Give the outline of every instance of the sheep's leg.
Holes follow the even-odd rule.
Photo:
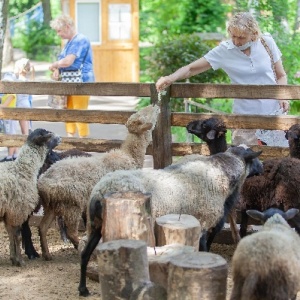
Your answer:
[[[86,245],[84,249],[81,254],[81,264],[80,281],[78,289],[79,291],[79,295],[85,297],[89,295],[89,292],[86,286],[86,276],[87,266],[91,255],[98,244],[102,236],[101,233],[101,228],[97,228],[92,232]]]
[[[40,243],[41,243],[42,255],[45,260],[51,260],[52,258],[49,252],[49,250],[47,240],[47,233],[48,229],[55,218],[55,215],[53,211],[49,210],[45,211],[44,215],[40,223],[39,227]]]
[[[240,241],[241,237],[240,238],[239,230],[236,223],[237,216],[235,208],[233,208],[230,212],[228,216],[229,221],[230,225],[230,228],[232,233],[232,237],[235,244],[236,244]]]
[[[6,229],[8,233],[10,242],[10,258],[14,266],[20,266],[24,265],[24,262],[21,255],[21,230],[20,226],[10,226],[12,225],[5,224]]]
[[[61,238],[65,244],[66,243],[68,242],[67,232],[67,228],[65,224],[64,220],[62,216],[58,216],[57,219],[57,221],[59,228]]]
[[[67,234],[68,239],[70,240],[73,245],[75,249],[78,249],[79,240],[78,235],[79,219],[74,221],[72,218],[72,220],[66,217],[65,218],[65,222]]]
[[[31,230],[29,226],[29,217],[22,225],[22,231],[21,229],[22,237],[22,243],[24,244],[25,252],[25,253],[29,259],[34,259],[40,257],[33,245],[32,239],[32,235]]]
[[[246,236],[247,234],[248,218],[248,214],[247,216],[246,210],[242,210],[241,213],[241,218],[240,231],[240,235],[242,238]]]
[[[199,251],[203,251],[207,252],[207,231],[204,231],[202,234],[202,235],[199,241]]]
[[[212,230],[209,234],[207,240],[207,251],[209,251],[212,243],[214,239],[217,234],[218,233],[223,229],[225,222],[225,217],[223,217],[219,222]]]
[[[80,281],[78,289],[80,296],[88,296],[89,292],[86,286],[86,275],[87,267],[90,257],[100,240],[102,236],[101,232],[102,228],[102,206],[100,200],[95,195],[91,200],[89,205],[90,219],[89,218],[90,223],[90,227],[91,233],[90,233],[88,241],[81,254],[81,262]]]

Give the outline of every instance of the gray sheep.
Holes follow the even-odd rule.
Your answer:
[[[0,220],[4,222],[9,236],[10,244],[10,258],[13,265],[19,266],[23,264],[23,260],[21,254],[21,226],[36,207],[39,201],[37,186],[37,180],[39,171],[43,164],[49,151],[58,145],[62,141],[60,137],[44,129],[37,129],[28,135],[26,142],[21,148],[18,158],[14,161],[10,162],[5,162],[0,164],[0,176],[1,180],[0,191]]]
[[[79,287],[80,295],[87,296],[89,292],[86,287],[85,276],[86,268],[91,254],[101,237],[102,212],[101,201],[107,193],[129,191],[147,193],[151,193],[151,213],[153,218],[172,213],[194,215],[200,222],[203,235],[200,242],[202,250],[208,250],[215,236],[223,227],[226,215],[232,206],[247,175],[253,172],[256,166],[256,159],[262,152],[254,152],[250,149],[245,149],[241,147],[232,147],[224,153],[208,156],[198,155],[198,159],[169,166],[164,169],[156,170],[149,169],[137,170],[118,171],[107,174],[96,184],[91,194],[89,205],[87,226],[89,237],[87,244],[81,255],[81,278]],[[206,234],[209,230],[210,232],[206,241]]]
[[[300,289],[300,256],[299,252],[300,246],[300,237],[288,224],[285,219],[291,219],[300,211],[296,209],[290,209],[285,213],[281,212],[277,209],[270,209],[264,213],[253,210],[246,212],[251,216],[264,222],[263,228],[258,232],[243,238],[239,243],[234,253],[232,260],[233,288],[230,300],[286,300],[290,299],[295,300]]]
[[[261,173],[246,179],[241,189],[241,194],[238,202],[236,208],[241,210],[241,218],[240,235],[238,235],[232,213],[230,213],[229,218],[234,240],[238,240],[239,236],[243,237],[247,235],[248,215],[245,210],[254,209],[263,211],[271,207],[276,207],[285,211],[292,207],[300,208],[300,198],[298,190],[300,183],[298,179],[300,170],[300,124],[293,124],[286,133],[286,137],[288,141],[290,157],[284,158],[267,159],[263,161],[263,167]],[[206,120],[197,120],[190,122],[187,126],[187,130],[203,140],[207,143],[212,154],[226,151],[227,146],[225,137],[226,127],[222,120],[215,118],[211,118]],[[300,235],[300,216],[298,215],[288,222],[294,227]]]
[[[47,260],[53,259],[49,252],[46,235],[48,228],[55,216],[62,216],[66,225],[68,237],[76,249],[79,243],[78,232],[79,222],[83,213],[85,213],[90,194],[94,186],[105,174],[116,170],[133,169],[142,168],[144,161],[146,150],[152,139],[152,132],[155,127],[160,110],[158,106],[150,105],[131,115],[126,124],[128,132],[127,136],[120,149],[113,150],[100,156],[67,158],[57,162],[41,175],[38,181],[38,190],[45,213],[39,226],[39,230],[42,252],[42,256]]]

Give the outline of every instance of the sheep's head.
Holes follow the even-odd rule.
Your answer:
[[[211,118],[203,120],[195,120],[188,123],[186,127],[188,132],[193,134],[200,138],[202,140],[206,142],[208,142],[217,138],[224,137],[227,131],[226,125],[225,125],[223,121],[217,118]]]
[[[154,129],[157,121],[157,118],[160,112],[160,108],[156,105],[150,105],[146,107],[137,112],[130,116],[130,117],[126,123],[126,126],[129,132],[132,133],[137,134],[141,134],[146,131]]]
[[[299,209],[293,208],[290,209],[285,212],[277,208],[270,208],[266,210],[262,212],[261,212],[257,210],[247,210],[246,213],[252,218],[260,221],[264,224],[267,220],[273,217],[272,223],[282,223],[282,222],[279,217],[274,217],[276,214],[281,216],[283,219],[287,221],[292,219],[299,213]]]
[[[261,151],[255,152],[250,148],[244,145],[242,145],[238,146],[230,147],[227,151],[239,157],[245,161],[247,167],[248,173],[247,177],[258,175],[263,173],[263,166],[261,162],[258,158],[258,156],[263,152]]]
[[[41,128],[37,129],[36,129],[28,135],[27,139],[27,143],[29,144],[33,144],[37,146],[41,146],[46,145],[49,150],[50,150],[56,147],[61,141],[61,137],[56,135],[53,133],[44,129],[39,129]]]
[[[293,124],[286,133],[286,139],[288,140],[290,153],[290,157],[292,157],[300,159],[300,124]]]

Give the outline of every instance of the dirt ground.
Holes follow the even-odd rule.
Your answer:
[[[61,240],[58,231],[54,228],[50,228],[48,232],[48,239],[50,252],[53,256],[53,261],[46,261],[41,258],[34,260],[28,260],[24,253],[23,255],[26,265],[20,268],[12,266],[9,257],[9,246],[8,237],[2,222],[0,225],[0,300],[51,300],[80,299],[97,300],[101,299],[99,283],[98,283],[87,278],[87,285],[91,294],[88,298],[79,297],[77,289],[79,282],[79,275],[80,269],[78,253],[71,244],[64,244]],[[224,257],[229,264],[229,273],[227,287],[227,300],[229,300],[232,285],[230,265],[230,261],[235,247],[232,245],[227,245],[213,244],[211,251]],[[37,231],[37,227],[32,227],[34,244],[38,252],[41,253]],[[296,300],[300,300],[299,294]]]

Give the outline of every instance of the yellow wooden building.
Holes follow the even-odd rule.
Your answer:
[[[93,51],[94,69],[96,77],[96,81],[103,82],[139,82],[139,15],[138,17],[139,7],[138,0],[61,0],[63,14],[68,14],[74,19],[78,32],[85,34],[91,40]]]

